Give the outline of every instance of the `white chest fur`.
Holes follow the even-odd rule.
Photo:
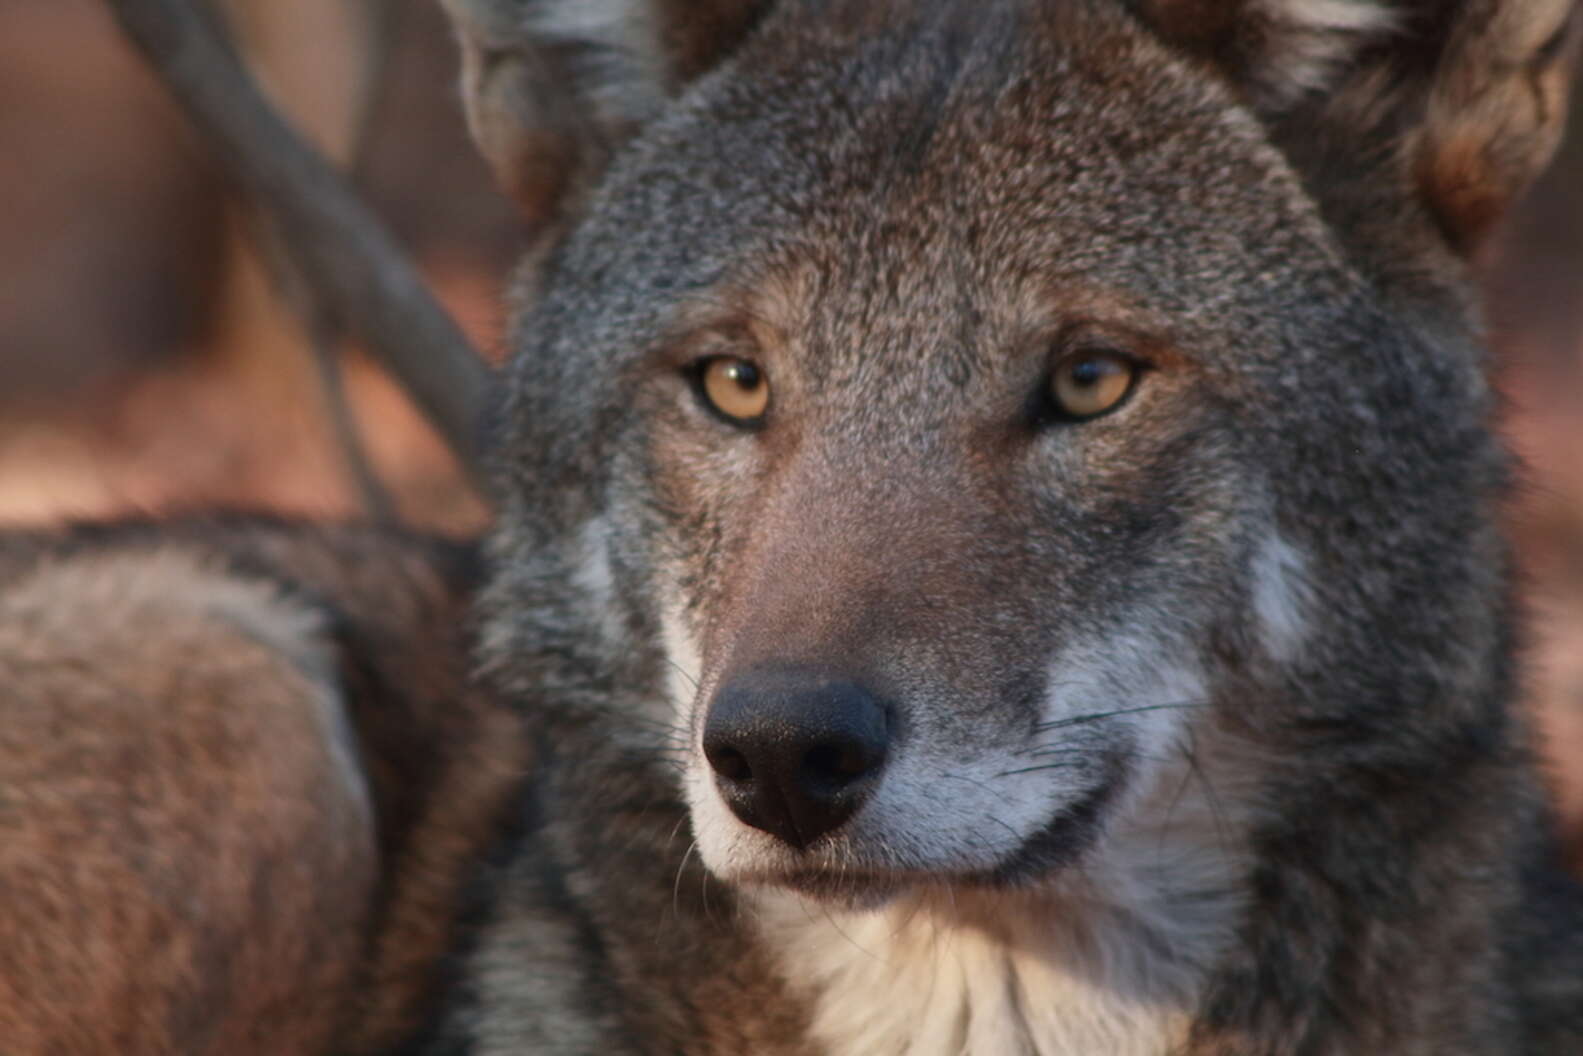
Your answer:
[[[783,891],[762,891],[752,899],[763,940],[774,950],[786,979],[812,1000],[814,1037],[831,1056],[1154,1056],[1176,1051],[1184,1039],[1210,968],[1229,942],[1242,906],[1232,856],[1210,841],[1162,841],[1146,827],[1115,841],[1103,857],[1053,890],[1021,892],[941,891],[912,895],[871,911],[836,910]]]
[[[1144,949],[1125,946],[1145,939],[1109,939],[1048,921],[1004,921],[1008,935],[958,921],[943,921],[933,909],[914,902],[871,913],[830,913],[787,896],[782,905],[765,906],[764,924],[778,944],[782,967],[789,979],[814,997],[814,1035],[832,1056],[1087,1056],[1155,1056],[1170,1051],[1185,1033],[1193,988],[1186,979],[1161,979]]]

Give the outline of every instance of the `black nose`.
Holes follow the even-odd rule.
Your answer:
[[[886,755],[889,737],[886,710],[862,686],[806,672],[754,672],[733,679],[716,693],[705,724],[702,745],[723,798],[741,821],[773,834],[800,849],[847,821],[875,784]]]

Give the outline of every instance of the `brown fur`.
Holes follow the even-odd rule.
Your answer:
[[[238,519],[221,522],[102,526],[0,539],[0,674],[8,690],[0,739],[0,1010],[7,1056],[59,1053],[190,1053],[379,1052],[410,1031],[428,1012],[469,864],[499,825],[499,809],[525,764],[514,716],[468,688],[462,619],[473,574],[459,549],[364,528],[327,529]]]
[[[1425,124],[1411,149],[1422,193],[1432,204],[1452,243],[1465,249],[1475,245],[1550,159],[1563,130],[1572,59],[1582,21],[1572,0],[1549,0],[1520,7],[1485,3],[1468,5],[1466,13],[1451,26],[1446,57],[1430,90]]]
[[[11,588],[0,611],[0,673],[9,697],[0,733],[0,877],[0,1012],[8,1053],[263,1053],[315,1047],[338,1025],[370,916],[377,875],[368,797],[349,742],[329,733],[339,718],[331,658],[314,611],[282,600],[265,586],[217,580],[184,554],[128,562],[110,557],[43,567]]]

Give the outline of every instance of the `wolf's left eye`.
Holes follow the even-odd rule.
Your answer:
[[[1056,364],[1050,383],[1050,396],[1060,417],[1070,421],[1079,421],[1095,418],[1117,408],[1132,391],[1141,372],[1140,364],[1128,357],[1114,352],[1099,350],[1087,350],[1068,355]]]
[[[734,425],[749,427],[758,425],[768,406],[770,392],[767,378],[761,368],[749,360],[731,356],[713,356],[700,361],[694,367],[699,392],[709,407]]]

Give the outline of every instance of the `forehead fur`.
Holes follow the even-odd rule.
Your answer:
[[[858,368],[900,359],[883,350],[907,350],[908,388],[931,387],[933,373],[971,374],[954,362],[1098,303],[1113,321],[1175,341],[1240,395],[1260,390],[1266,398],[1236,401],[1237,415],[1323,444],[1342,416],[1385,423],[1432,446],[1454,414],[1419,415],[1416,395],[1428,386],[1474,405],[1481,397],[1476,346],[1458,321],[1417,319],[1356,270],[1299,176],[1219,75],[1172,52],[1123,7],[1101,3],[894,4],[830,0],[813,19],[798,4],[774,10],[726,65],[697,82],[621,154],[569,239],[550,256],[537,308],[521,323],[511,424],[518,453],[598,491],[618,435],[635,420],[630,388],[589,385],[589,372],[638,370],[699,308],[742,290],[798,290],[799,369],[821,361]],[[1356,369],[1365,348],[1382,383],[1360,391]]]
[[[1126,14],[1095,4],[908,5],[832,3],[826,19],[772,17],[730,65],[730,77],[706,78],[630,150],[606,184],[595,212],[563,256],[563,288],[599,281],[608,325],[630,335],[635,323],[662,324],[654,313],[725,281],[741,286],[799,269],[849,297],[848,310],[895,321],[938,301],[946,288],[965,303],[1083,281],[1179,316],[1223,319],[1243,299],[1250,313],[1272,307],[1271,278],[1304,265],[1340,292],[1350,281],[1302,187],[1254,120],[1216,80],[1172,55]],[[854,320],[830,318],[830,325],[846,332]]]

